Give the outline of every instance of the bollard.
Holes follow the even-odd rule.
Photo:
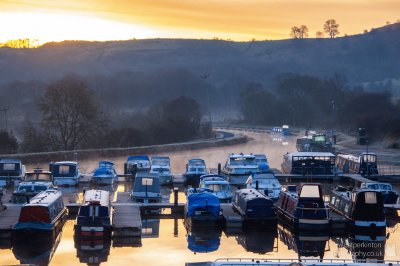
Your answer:
[[[221,163],[218,163],[218,175],[222,174],[221,173]]]
[[[174,237],[178,237],[178,220],[176,217],[174,220]]]
[[[171,211],[172,214],[174,214],[178,213],[178,187],[174,187],[173,191],[174,195],[174,205]]]
[[[259,181],[257,179],[256,184],[256,190],[260,189],[259,188]]]

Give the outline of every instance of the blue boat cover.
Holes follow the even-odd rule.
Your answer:
[[[105,161],[100,161],[99,163],[99,167],[106,167],[110,168],[114,167],[114,163],[113,162]]]
[[[217,251],[220,245],[220,237],[218,236],[214,237],[210,239],[203,239],[190,235],[188,235],[188,240],[187,238],[188,244],[188,249],[194,252],[205,253],[210,252]]]
[[[194,193],[188,196],[188,214],[187,212],[188,217],[191,217],[195,215],[195,211],[204,210],[202,211],[207,211],[213,215],[218,216],[220,212],[220,201],[218,197],[213,194],[209,192],[203,192],[201,193]]]
[[[107,167],[100,167],[96,169],[93,175],[93,176],[106,175],[111,175],[113,174],[111,169]]]
[[[145,155],[139,155],[137,156],[128,156],[128,157],[127,161],[138,160],[143,160],[150,161],[149,157]]]

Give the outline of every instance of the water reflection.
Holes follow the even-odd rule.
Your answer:
[[[219,249],[221,236],[222,232],[222,229],[212,228],[193,228],[187,227],[187,235],[188,249],[195,253],[207,253],[216,251]]]
[[[303,257],[317,257],[323,260],[326,248],[329,238],[328,232],[322,232],[320,233],[312,231],[297,231],[295,232],[286,228],[283,224],[279,223],[278,226],[278,232],[280,241],[287,246],[290,250],[294,250],[297,254],[299,259]]]
[[[277,251],[277,237],[278,233],[276,228],[249,228],[244,230],[243,234],[241,234],[235,237],[238,244],[240,244],[246,251],[259,254],[266,254],[270,252]]]
[[[20,239],[13,239],[13,246],[12,250],[16,259],[20,261],[21,264],[40,265],[40,266],[49,264],[60,242],[62,233],[60,232],[53,238],[37,237],[33,239],[28,238]]]
[[[386,241],[386,235],[351,235],[346,237],[332,237],[333,241],[337,244],[338,248],[338,252],[337,256],[340,256],[339,252],[342,247],[351,253],[353,261],[356,262],[383,262],[384,258]]]
[[[142,223],[141,236],[143,238],[158,238],[159,236],[160,219],[150,218],[144,218],[146,219],[142,219]]]
[[[79,262],[84,263],[88,265],[100,265],[100,263],[107,262],[108,257],[110,252],[111,240],[110,238],[90,239],[85,239],[75,238],[75,246],[77,253],[77,257],[79,258]]]

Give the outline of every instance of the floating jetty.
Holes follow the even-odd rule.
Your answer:
[[[112,221],[113,233],[113,238],[118,237],[140,237],[141,235],[142,224],[139,206],[122,205],[114,206],[114,213]]]
[[[16,206],[9,206],[4,210],[0,213],[0,238],[6,238],[11,237],[11,233],[12,229],[14,226],[18,221],[21,209],[22,206],[14,205]]]

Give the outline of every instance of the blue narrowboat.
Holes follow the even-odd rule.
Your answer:
[[[75,235],[82,237],[110,237],[112,228],[111,224],[112,214],[112,210],[110,200],[110,194],[108,191],[100,190],[89,190],[85,192],[83,202],[79,210],[76,221],[75,230]]]
[[[328,215],[328,210],[325,206],[322,195],[322,189],[320,184],[303,184],[298,192],[296,186],[288,186],[286,191],[281,192],[276,207],[278,218],[287,223],[293,228],[305,230],[328,230],[330,221]]]
[[[11,159],[0,159],[0,187],[4,187],[9,184],[13,183],[17,183],[22,180],[25,174],[25,166],[22,164],[21,160]]]
[[[254,189],[242,189],[235,191],[233,198],[233,208],[243,217],[246,224],[253,223],[261,224],[271,222],[271,221],[276,222],[277,219],[273,200]]]
[[[62,228],[66,219],[67,211],[66,207],[64,205],[61,191],[57,190],[47,190],[41,192],[32,198],[30,202],[23,205],[20,214],[18,221],[13,228],[13,233],[17,234],[37,233],[43,235],[49,235],[54,237]]]

